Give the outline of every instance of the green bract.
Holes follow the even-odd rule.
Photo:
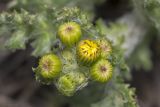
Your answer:
[[[96,81],[99,82],[107,82],[110,78],[111,80],[113,69],[113,68],[111,64],[111,63],[106,60],[102,59],[101,59],[95,63],[91,68],[90,70],[91,78]]]
[[[59,26],[58,31],[58,35],[62,43],[66,45],[67,46],[71,47],[72,46],[80,40],[82,34],[80,25],[78,23],[74,22],[65,22],[67,23],[63,23],[63,24]]]
[[[39,81],[45,84],[49,84],[53,82],[53,81],[60,73],[62,68],[62,64],[61,61],[58,56],[57,56],[53,54],[47,54],[40,58],[38,67],[35,69],[36,77]]]

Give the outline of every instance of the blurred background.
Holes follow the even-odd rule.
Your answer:
[[[125,49],[127,47],[126,55],[126,59],[131,69],[132,73],[132,80],[126,80],[126,84],[127,83],[131,84],[131,86],[136,88],[137,101],[140,107],[160,107],[160,46],[159,33],[151,19],[150,21],[149,13],[146,15],[142,15],[140,8],[140,4],[138,0],[134,2],[129,0],[100,0],[99,2],[95,0],[84,0],[75,2],[76,0],[71,1],[63,0],[63,2],[58,4],[57,0],[55,0],[57,3],[53,5],[64,6],[64,4],[71,5],[82,7],[91,13],[93,20],[102,19],[104,24],[112,23],[116,22],[125,23],[128,25],[129,29],[124,35],[128,35],[128,40],[124,45]],[[32,49],[29,45],[25,50],[20,50],[13,52],[3,49],[0,50],[0,107],[71,107],[69,102],[65,99],[68,99],[58,94],[55,86],[47,86],[38,84],[34,79],[34,75],[32,71],[32,67],[34,66],[37,61],[37,58],[30,56]],[[16,4],[16,8],[24,8],[28,10],[35,8],[34,5],[30,7],[26,7],[31,4],[19,3],[14,1],[6,0],[0,0],[0,12],[12,9]],[[1,37],[0,43],[3,43],[3,39]]]

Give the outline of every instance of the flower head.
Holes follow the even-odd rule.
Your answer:
[[[112,52],[112,47],[110,41],[103,38],[104,39],[101,39],[97,40],[97,42],[101,49],[101,57],[105,58],[111,54]]]
[[[70,47],[76,43],[80,40],[82,34],[80,25],[78,23],[74,22],[67,22],[61,25],[60,26],[58,30],[58,35],[63,44],[65,44],[65,45]]]
[[[78,58],[80,61],[81,62],[85,64],[90,64],[94,62],[99,58],[100,54],[100,49],[97,43],[91,40],[82,40],[78,45],[77,50],[77,54]]]
[[[40,58],[38,67],[35,69],[36,77],[39,81],[45,84],[50,84],[60,73],[62,68],[62,64],[58,56],[57,56],[53,54],[48,54],[46,55],[45,55]]]
[[[111,80],[113,69],[113,68],[110,62],[106,60],[102,59],[98,61],[91,67],[90,71],[91,75],[91,77],[92,79],[99,82],[107,82],[110,78]]]

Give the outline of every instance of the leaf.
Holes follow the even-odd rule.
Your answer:
[[[135,90],[133,88],[129,88],[129,85],[122,83],[114,82],[112,87],[106,87],[106,89],[108,92],[108,93],[105,98],[101,101],[97,103],[93,104],[92,103],[92,107],[137,107],[137,104],[136,103],[134,94]]]
[[[13,51],[17,49],[25,49],[26,46],[25,45],[28,39],[26,35],[26,31],[23,29],[18,29],[17,31],[13,32],[11,39],[10,37],[9,40],[7,40],[5,44],[7,48],[13,50]]]
[[[159,21],[160,17],[160,11],[159,13],[160,9],[160,1],[158,0],[134,0],[135,7],[138,11],[140,15],[141,13],[144,17],[143,20],[145,19],[149,19],[152,23],[154,27],[156,27],[159,31],[160,29],[160,19]]]

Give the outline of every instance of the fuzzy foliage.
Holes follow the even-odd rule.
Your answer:
[[[147,16],[147,20],[148,18],[152,23],[153,27],[154,25],[159,31],[160,29],[160,19],[159,21],[160,17],[160,11],[159,13],[160,9],[160,1],[158,0],[144,0],[138,1],[140,0],[134,0],[134,3],[137,10],[139,10],[139,12],[145,16]]]
[[[91,21],[87,18],[86,14],[77,8],[64,8],[60,10],[59,9],[51,8],[46,7],[39,12],[35,13],[30,13],[26,11],[22,10],[19,12],[6,13],[6,12],[0,14],[0,27],[1,31],[0,36],[6,38],[5,45],[7,48],[14,51],[18,49],[25,49],[27,46],[27,44],[32,46],[33,50],[32,55],[37,57],[42,55],[42,57],[48,53],[54,53],[61,59],[62,63],[62,68],[61,73],[53,83],[61,93],[68,96],[72,96],[74,94],[78,91],[83,89],[89,84],[93,82],[90,78],[90,70],[91,66],[86,65],[88,64],[82,65],[77,62],[76,46],[72,48],[67,48],[63,45],[61,41],[57,36],[58,26],[66,22],[73,21],[79,24],[81,28],[83,34],[81,39],[89,38],[94,40],[104,38],[109,38],[100,32],[97,26],[96,27],[92,25]],[[123,55],[123,51],[118,51],[122,49],[120,48],[114,40],[113,51],[109,56],[111,56],[103,59],[107,59],[113,66],[113,68],[119,69],[120,71],[114,73],[114,78],[106,84],[110,84],[115,87],[116,91],[111,88],[107,87],[107,91],[110,95],[105,97],[107,100],[105,104],[109,104],[107,106],[111,107],[118,104],[117,98],[123,99],[119,103],[121,103],[122,107],[136,107],[135,100],[133,96],[134,92],[131,88],[131,90],[122,82],[111,82],[116,80],[117,77],[122,79],[125,74],[120,70],[126,70],[125,67],[125,63]],[[93,92],[97,93],[97,92],[93,90],[99,89],[104,90],[104,87],[99,87],[95,86],[87,91],[86,89],[88,99],[92,98]]]

